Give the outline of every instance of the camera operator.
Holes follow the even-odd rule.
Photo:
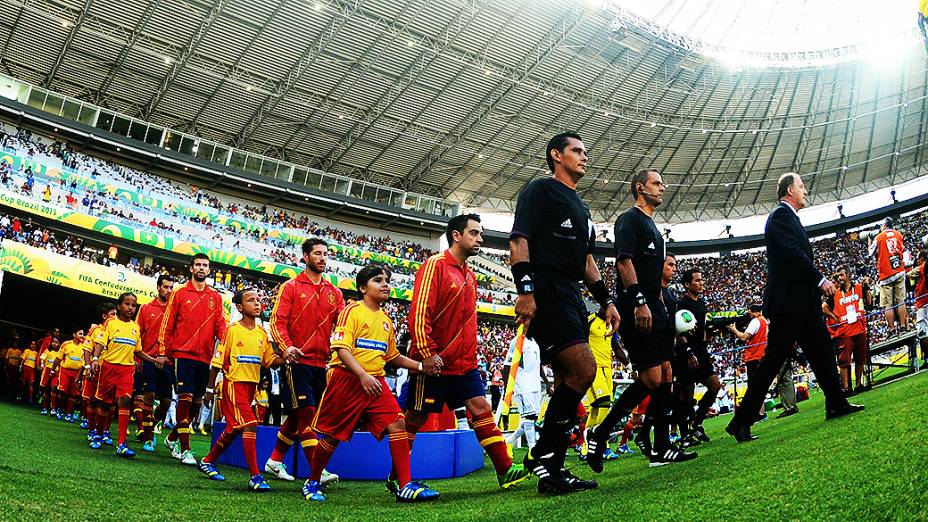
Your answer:
[[[847,395],[851,395],[850,368],[852,359],[855,367],[855,387],[852,393],[858,393],[866,389],[863,385],[864,366],[868,358],[868,347],[866,327],[866,309],[872,302],[868,279],[861,283],[855,283],[851,281],[847,266],[841,264],[836,271],[837,290],[834,295],[824,300],[823,312],[828,318],[837,323],[834,337],[837,341],[838,355],[838,364],[842,387]]]
[[[680,350],[674,361],[674,374],[678,379],[678,392],[675,412],[679,411],[677,418],[681,426],[681,435],[685,446],[695,445],[710,440],[702,425],[721,388],[721,384],[708,351],[707,344],[709,334],[706,325],[707,306],[701,295],[704,290],[704,278],[699,268],[692,268],[685,270],[681,278],[686,293],[680,297],[677,303],[677,310],[689,310],[696,319],[697,325],[690,333],[682,336],[680,343],[686,350]],[[691,412],[696,383],[701,383],[708,389],[700,399],[695,413]],[[689,433],[683,433],[688,424],[682,412],[692,416]]]
[[[727,328],[736,337],[747,344],[743,356],[749,384],[766,351],[769,322],[763,315],[761,304],[752,304],[749,308],[750,321],[744,331],[739,331],[735,323],[729,324]],[[793,380],[793,373],[792,360],[787,358],[777,377],[777,392],[781,400],[782,411],[776,418],[783,418],[797,413],[795,386]],[[759,416],[765,417],[763,404]]]
[[[880,290],[880,306],[883,307],[885,318],[890,332],[890,336],[897,335],[908,329],[907,311],[905,304],[906,291],[905,286],[905,269],[903,255],[905,248],[904,239],[901,232],[892,228],[893,222],[892,218],[887,217],[881,225],[879,233],[870,240],[868,249],[871,256],[876,256]],[[896,315],[901,328],[895,329]]]

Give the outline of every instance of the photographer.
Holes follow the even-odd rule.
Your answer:
[[[728,330],[747,345],[743,355],[749,385],[766,351],[769,321],[763,316],[761,304],[752,304],[749,309],[751,320],[744,332],[739,331],[734,323],[728,325]],[[782,411],[776,418],[782,418],[798,413],[793,375],[792,361],[787,358],[777,377],[777,392],[781,400]],[[766,416],[762,406],[759,414],[762,418]]]
[[[917,335],[921,347],[923,364],[928,364],[928,269],[926,269],[926,261],[928,261],[928,251],[922,249],[918,254],[913,269],[909,271],[908,276],[915,282],[915,299]]]
[[[893,219],[888,217],[883,222],[877,235],[870,240],[868,249],[871,256],[876,257],[880,289],[880,305],[883,309],[890,335],[897,335],[908,329],[907,311],[905,304],[906,293],[904,276],[905,270],[903,255],[905,248],[904,239],[901,232],[893,229]],[[900,328],[896,330],[895,321],[897,315]]]
[[[837,324],[834,337],[838,347],[838,363],[842,387],[846,394],[851,394],[850,367],[852,359],[855,367],[855,378],[856,388],[852,389],[854,394],[865,390],[863,383],[864,366],[868,358],[868,347],[866,327],[866,309],[872,302],[868,281],[856,284],[851,281],[848,269],[844,264],[836,269],[837,290],[833,296],[824,300],[822,313]]]
[[[699,268],[690,268],[683,273],[682,280],[686,293],[677,301],[677,310],[689,310],[696,319],[697,325],[692,331],[680,338],[680,345],[686,349],[679,351],[674,364],[674,374],[678,379],[678,395],[675,410],[680,412],[677,418],[681,425],[681,437],[687,446],[709,441],[702,424],[715,400],[721,385],[707,348],[707,344],[709,333],[706,327],[707,306],[701,295],[704,290],[704,279]],[[687,425],[683,412],[689,415],[692,411],[695,383],[701,383],[708,389],[701,398],[689,424],[691,428],[688,434],[682,433]]]

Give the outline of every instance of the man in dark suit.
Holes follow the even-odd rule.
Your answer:
[[[835,359],[821,309],[821,294],[828,296],[835,294],[835,286],[815,266],[810,242],[798,217],[798,211],[806,206],[806,191],[800,175],[788,172],[779,178],[777,188],[779,206],[769,215],[765,230],[768,262],[767,283],[764,294],[764,314],[770,321],[767,350],[749,385],[743,401],[726,430],[740,442],[756,439],[750,432],[750,427],[757,419],[759,409],[774,378],[798,343],[811,367],[825,396],[826,419],[840,417],[863,409],[863,406],[849,404],[841,391]]]

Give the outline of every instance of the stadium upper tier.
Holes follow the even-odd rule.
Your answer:
[[[254,174],[271,181],[292,183],[320,191],[437,216],[450,217],[458,213],[459,205],[443,199],[402,190],[295,164],[254,152],[250,152],[134,118],[84,101],[59,94],[0,74],[0,96],[13,100],[48,113],[159,148],[215,165]]]

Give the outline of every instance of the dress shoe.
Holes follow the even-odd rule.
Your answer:
[[[787,417],[798,413],[799,412],[798,407],[795,407],[791,408],[785,409],[779,414],[778,414],[776,418],[779,419]]]
[[[826,411],[826,420],[829,420],[841,417],[857,412],[864,410],[866,408],[862,405],[858,405],[849,403],[839,408]]]
[[[738,442],[745,442],[754,440],[758,438],[757,436],[751,434],[751,430],[750,426],[738,424],[733,420],[726,426],[726,432],[733,436]]]

